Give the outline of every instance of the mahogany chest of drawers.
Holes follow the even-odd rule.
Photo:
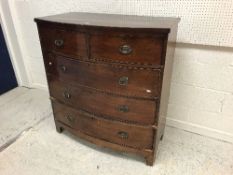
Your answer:
[[[55,121],[57,131],[60,132],[65,129],[78,136],[95,144],[105,147],[111,148],[115,150],[140,154],[144,157],[148,165],[153,165],[157,150],[159,141],[163,136],[166,116],[174,51],[175,47],[176,36],[179,19],[175,18],[148,17],[134,16],[101,14],[83,13],[69,13],[40,18],[36,18],[42,50]]]

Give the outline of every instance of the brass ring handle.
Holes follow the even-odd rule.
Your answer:
[[[63,94],[63,97],[67,99],[70,99],[71,98],[71,94],[70,93],[65,91]]]
[[[124,139],[128,139],[128,133],[123,131],[120,131],[117,133],[120,138]]]
[[[125,44],[119,47],[119,52],[124,55],[126,55],[130,54],[133,50],[130,45]]]
[[[119,85],[127,86],[126,85],[128,84],[128,80],[129,78],[125,76],[121,77],[120,77],[119,81]]]
[[[129,107],[126,105],[119,105],[118,107],[118,111],[123,112],[124,113],[129,112]]]
[[[66,118],[70,123],[74,123],[75,119],[73,116],[67,115]]]
[[[58,47],[59,47],[63,46],[64,42],[62,39],[56,39],[54,42],[54,44]]]
[[[63,72],[65,72],[67,71],[67,67],[63,65],[61,66],[60,67]]]

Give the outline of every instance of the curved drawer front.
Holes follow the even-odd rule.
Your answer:
[[[160,37],[157,37],[153,35],[147,36],[144,34],[134,34],[118,33],[113,36],[113,32],[110,33],[106,32],[103,34],[95,34],[90,36],[90,50],[92,59],[102,59],[114,62],[119,62],[134,63],[141,64],[158,65],[162,65],[162,50],[164,39]]]
[[[121,95],[150,98],[159,97],[160,95],[160,88],[161,82],[160,73],[161,73],[160,69],[141,69],[137,67],[128,67],[117,64],[110,64],[100,63],[86,62],[70,59],[65,58],[61,56],[57,56],[56,58],[50,59],[49,58],[45,61],[46,67],[51,67],[50,69],[48,68],[49,73],[57,77],[58,79],[75,85],[78,84],[98,89],[103,91],[116,93]]]
[[[156,121],[157,111],[156,106],[156,102],[151,100],[143,100],[114,96],[110,94],[101,93],[91,89],[85,87],[77,86],[77,87],[66,85],[66,83],[60,82],[55,79],[49,78],[51,80],[49,84],[50,90],[50,95],[55,98],[75,108],[83,110],[108,119],[123,121],[131,123],[149,124],[153,125]]]
[[[53,101],[53,107],[55,119],[60,121],[65,124],[90,136],[94,137],[113,143],[130,147],[141,149],[152,149],[153,145],[154,129],[151,127],[144,127],[133,125],[126,124],[118,122],[114,122],[106,120],[99,119],[92,116],[88,114],[78,111],[74,109],[58,103]]]
[[[87,56],[87,52],[85,34],[77,32],[64,30],[53,28],[40,27],[39,29],[40,37],[42,48],[43,51],[48,52],[54,51],[58,53],[64,54],[70,56],[76,56],[86,58]]]

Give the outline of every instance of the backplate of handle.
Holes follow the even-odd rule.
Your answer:
[[[129,107],[126,105],[119,105],[118,107],[118,111],[123,112],[124,113],[129,112]]]
[[[73,116],[67,115],[65,116],[67,120],[71,123],[74,123],[75,119]]]
[[[130,54],[133,50],[130,45],[125,44],[119,47],[119,52],[124,55],[126,55]]]
[[[64,40],[60,39],[56,39],[54,42],[54,44],[58,47],[60,47],[64,45]]]
[[[67,67],[63,65],[61,65],[60,68],[63,72],[66,72],[67,71]]]
[[[128,137],[128,133],[124,131],[119,131],[118,134],[119,137],[123,139],[127,139]]]
[[[63,97],[67,99],[70,99],[71,98],[71,94],[69,92],[65,91],[64,93],[63,91]]]
[[[128,80],[129,78],[125,76],[121,77],[119,79],[119,85],[123,85],[124,86],[128,84]]]

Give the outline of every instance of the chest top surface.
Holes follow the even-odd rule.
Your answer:
[[[165,32],[169,33],[172,26],[176,25],[180,20],[179,18],[167,17],[158,17],[144,16],[126,15],[110,14],[92,13],[74,12],[70,12],[72,13],[67,13],[56,15],[38,18],[35,19],[36,22],[49,22],[65,24],[73,24],[83,26],[93,26],[106,27],[127,28],[151,28],[163,30]]]

